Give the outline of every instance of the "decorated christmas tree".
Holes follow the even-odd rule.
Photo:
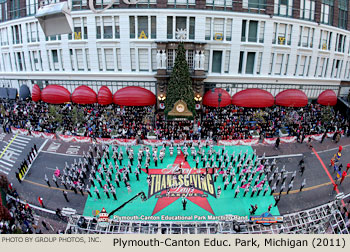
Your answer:
[[[182,100],[186,103],[189,110],[195,115],[195,109],[194,94],[192,86],[192,80],[190,74],[188,65],[186,60],[185,51],[183,43],[180,43],[176,52],[176,57],[174,66],[170,78],[167,88],[167,97],[165,106],[165,112],[168,116],[168,112],[172,109],[174,105],[178,100]]]

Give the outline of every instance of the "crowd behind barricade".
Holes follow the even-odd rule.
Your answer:
[[[167,121],[161,113],[156,114],[154,106],[132,107],[114,105],[102,106],[97,104],[91,105],[64,104],[60,105],[51,105],[43,102],[35,103],[31,101],[2,101],[0,105],[1,114],[0,119],[4,132],[9,132],[12,127],[25,129],[33,131],[100,138],[144,139],[151,138],[162,140],[191,139],[196,140],[201,139],[228,140],[261,138],[269,138],[281,136],[295,136],[302,142],[305,136],[313,134],[322,134],[326,132],[339,132],[343,131],[345,135],[350,135],[349,123],[342,114],[330,107],[322,106],[318,104],[310,104],[302,108],[291,108],[276,106],[268,108],[244,108],[231,105],[223,108],[203,107],[202,113],[198,113],[192,121]]]
[[[343,131],[350,135],[349,128],[349,123],[339,111],[335,112],[333,108],[329,107],[325,107],[317,104],[310,104],[302,108],[289,108],[277,106],[269,108],[258,109],[248,108],[242,108],[232,105],[222,108],[213,108],[207,107],[203,115],[202,124],[202,137],[211,136],[215,136],[221,140],[244,139],[250,139],[257,135],[260,138],[267,138],[280,136],[279,131],[285,132],[284,134],[288,136],[296,136],[301,139],[302,135],[320,134],[327,132]]]
[[[56,218],[50,218],[57,216],[59,220],[64,220],[61,209],[57,207],[56,214],[49,217],[44,218],[34,211],[33,206],[29,204],[25,201],[20,200],[20,196],[17,192],[12,183],[9,183],[7,177],[0,173],[0,235],[5,234],[39,234],[54,232],[58,234],[62,234],[62,225],[56,225],[54,229],[51,224],[46,219],[53,220]]]
[[[35,220],[33,215],[34,213],[31,208],[27,205],[23,204],[18,200],[14,200],[9,197],[6,202],[2,202],[1,208],[0,221],[0,234],[18,234],[22,233],[24,234],[41,233],[35,224]],[[13,189],[8,191],[8,195],[9,194],[17,199],[18,199],[18,195],[15,189]]]
[[[120,107],[115,105],[107,106],[102,106],[97,104],[91,105],[80,105],[72,104],[52,105],[42,102],[36,103],[29,101],[21,101],[17,100],[13,101],[2,102],[0,107],[1,111],[1,116],[0,120],[3,125],[4,132],[9,132],[11,127],[26,129],[32,131],[36,131],[50,133],[57,133],[67,135],[76,135],[94,137],[108,138],[113,137],[130,139],[139,136],[144,139],[147,133],[151,128],[154,116],[154,107]]]

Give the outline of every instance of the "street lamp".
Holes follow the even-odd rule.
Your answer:
[[[163,94],[159,94],[161,95],[158,95],[159,104],[159,108],[162,109],[166,108],[165,107],[164,101],[166,98],[167,97]]]
[[[202,99],[201,95],[199,94],[197,94],[194,98],[196,102],[200,102]]]
[[[160,94],[158,97],[159,102],[160,101],[164,101],[166,98],[166,96],[164,94]]]
[[[196,94],[194,98],[194,99],[196,103],[195,107],[197,111],[198,110],[199,110],[201,106],[200,105],[200,101],[202,100],[202,96],[200,94]]]
[[[220,107],[220,102],[222,101],[221,98],[222,94],[220,92],[218,95],[218,107]]]

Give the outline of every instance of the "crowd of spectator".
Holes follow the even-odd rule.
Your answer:
[[[10,127],[21,128],[36,131],[69,135],[76,135],[92,137],[133,139],[138,138],[143,139],[150,138],[166,140],[177,139],[203,139],[226,140],[260,138],[268,138],[280,136],[296,136],[300,139],[307,135],[341,131],[350,136],[349,123],[342,114],[330,107],[322,106],[318,104],[310,104],[302,108],[291,108],[276,106],[268,108],[244,108],[231,105],[223,108],[203,107],[202,111],[192,120],[177,121],[166,120],[165,116],[160,113],[156,114],[155,106],[135,107],[119,106],[115,105],[103,106],[97,104],[91,105],[64,104],[60,105],[53,105],[41,102],[23,101],[18,100],[14,101],[3,101],[0,105],[1,114],[0,118],[4,131],[10,131]]]
[[[154,107],[121,107],[114,105],[109,106],[91,105],[80,105],[72,104],[52,105],[42,102],[36,103],[29,101],[21,101],[17,100],[13,101],[2,102],[0,106],[1,111],[1,115],[0,119],[3,126],[4,131],[9,131],[11,126],[18,128],[28,129],[30,131],[37,131],[49,133],[55,133],[69,135],[78,135],[83,136],[108,138],[113,137],[133,139],[137,136],[141,138],[146,138],[147,132],[153,130]]]
[[[241,139],[249,139],[254,137],[265,138],[275,137],[284,135],[289,136],[297,136],[299,138],[306,135],[340,131],[344,130],[345,134],[350,134],[349,129],[349,123],[339,111],[336,112],[332,107],[327,107],[316,104],[310,104],[302,108],[291,108],[276,106],[268,108],[243,108],[232,105],[222,108],[218,108],[206,107],[203,114],[201,128],[201,137],[211,137],[224,140]]]
[[[0,219],[0,234],[27,234],[40,233],[42,232],[38,229],[36,224],[35,226],[35,220],[33,215],[34,213],[30,207],[19,202],[19,200],[14,200],[9,197],[5,204],[1,206],[2,211]],[[11,193],[11,195],[17,198],[18,197],[17,193],[14,189]]]

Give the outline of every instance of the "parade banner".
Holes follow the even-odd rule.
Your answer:
[[[297,138],[296,136],[293,136],[289,137],[281,137],[280,139],[281,143],[295,143],[297,139]]]
[[[17,128],[13,127],[11,127],[12,132],[15,134],[27,135],[29,134],[28,130],[24,129]]]
[[[218,143],[218,145],[222,145],[229,146],[239,145],[239,140],[219,140]]]
[[[312,139],[314,140],[321,141],[323,134],[314,134],[316,135],[311,135]]]
[[[328,138],[332,138],[336,132],[328,132],[327,135]],[[336,131],[342,135],[344,135],[344,130],[343,130],[339,132],[340,131]]]
[[[316,134],[314,135],[307,135],[304,140],[303,142],[308,142],[310,137],[313,141],[314,140],[321,141],[323,134]]]
[[[164,144],[165,142],[168,145],[170,142],[171,141],[159,140],[148,139],[146,140],[147,139],[143,140],[143,143],[146,145],[156,146],[160,146]]]
[[[197,147],[200,142],[202,145],[205,145],[207,141],[209,145],[213,144],[213,141],[211,140],[208,141],[204,140],[158,140],[150,139],[146,139],[142,141],[145,145],[158,146],[160,146],[164,144],[164,143],[168,146],[170,146],[172,142],[173,143],[177,145],[183,145],[187,143],[193,143]]]
[[[179,145],[183,145],[188,142],[192,142],[197,146],[201,142],[204,146],[208,140],[166,140],[146,139],[142,141],[145,145],[156,146],[160,146],[164,143],[169,146],[172,143]],[[259,139],[244,139],[242,140],[219,140],[217,145],[221,145],[230,146],[239,145],[254,146],[259,144]],[[111,144],[122,145],[136,145],[136,139],[123,139],[101,138],[96,138],[97,143]],[[90,137],[86,137],[67,135],[59,135],[58,138],[65,142],[91,143],[93,139]],[[48,133],[35,131],[31,131],[31,135],[35,137],[41,137],[52,140],[56,139],[56,135],[52,133]],[[281,143],[295,143],[297,139],[296,135],[289,137],[281,137],[280,139]],[[29,135],[29,131],[27,129],[23,129],[11,127],[12,132],[16,134]],[[310,136],[314,140],[320,141],[323,134],[316,134],[314,135],[307,135],[304,140],[304,142],[307,142]],[[275,144],[277,138],[264,138],[262,143],[269,145]],[[332,138],[335,132],[327,132],[327,138]],[[209,140],[208,143],[213,144],[213,140]],[[344,130],[339,133],[344,134]]]
[[[202,143],[202,145],[205,145],[207,141],[207,140],[193,140],[192,142],[196,143],[197,144]],[[213,140],[208,140],[208,143],[210,145],[214,144]]]
[[[129,145],[136,145],[137,142],[136,139],[113,139],[115,140],[115,144],[120,145],[124,145],[122,146]]]
[[[42,132],[34,131],[32,131],[31,134],[32,136],[37,137],[42,137]]]
[[[52,133],[42,133],[42,137],[46,138],[47,139],[52,139],[50,140],[56,139],[56,135]]]
[[[328,138],[332,138],[335,132],[328,132],[327,135]]]
[[[70,142],[74,141],[74,136],[62,135],[57,136],[60,137],[58,138],[65,142]]]
[[[306,135],[303,141],[304,142],[308,142],[310,137],[312,136],[310,135]]]
[[[259,143],[259,139],[247,139],[243,140],[239,140],[239,144],[242,145],[253,146],[258,144]]]
[[[263,143],[264,144],[271,145],[275,144],[277,138],[264,138]]]
[[[257,145],[259,143],[259,139],[245,139],[243,140],[220,140],[218,141],[218,145],[232,146],[237,145],[243,145],[250,146]]]
[[[74,136],[76,142],[83,143],[91,143],[92,141],[91,137]]]
[[[56,135],[52,133],[47,133],[35,131],[32,131],[31,134],[32,136],[37,137],[42,137],[48,139],[52,139],[50,140],[56,139]]]
[[[116,139],[106,138],[96,138],[96,142],[98,143],[109,144],[116,144]]]
[[[89,143],[91,142],[91,138],[89,137],[71,136],[69,135],[59,135],[59,139],[60,139],[65,142],[74,142],[85,143]]]
[[[281,137],[280,140],[281,143],[295,143],[297,138],[294,136],[290,137]],[[266,138],[263,140],[263,144],[272,145],[276,143],[277,138]]]

